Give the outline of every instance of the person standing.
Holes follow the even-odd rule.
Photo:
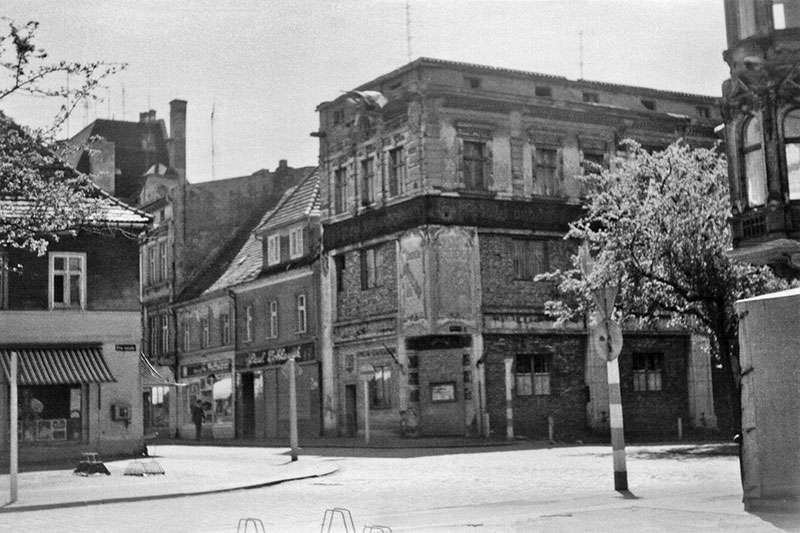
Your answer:
[[[204,417],[204,410],[202,405],[202,401],[198,399],[195,404],[191,408],[191,414],[192,420],[195,425],[196,431],[196,440],[198,441],[201,439],[202,425]]]

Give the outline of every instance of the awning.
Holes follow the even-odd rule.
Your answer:
[[[111,372],[104,358],[100,347],[77,347],[46,347],[13,349],[18,355],[18,385],[39,385],[93,383],[108,383],[116,381]],[[10,361],[12,349],[2,348],[0,352],[0,361],[7,381],[10,374]]]
[[[165,386],[174,386],[177,385],[160,374],[144,354],[145,353],[140,352],[140,372],[142,379],[142,384],[144,387]]]

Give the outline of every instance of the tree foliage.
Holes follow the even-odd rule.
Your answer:
[[[33,21],[21,26],[5,18],[0,19],[8,24],[7,32],[0,35],[0,105],[8,104],[14,95],[56,99],[63,99],[64,103],[48,127],[36,130],[21,127],[0,110],[0,194],[4,200],[0,208],[0,247],[17,247],[44,254],[49,238],[57,238],[59,232],[76,227],[93,215],[99,203],[90,199],[96,195],[89,176],[79,174],[64,164],[66,145],[55,142],[55,133],[83,99],[94,98],[104,79],[121,69],[125,65],[112,65],[101,62],[81,63],[48,60],[48,54],[35,43],[35,33],[39,24]],[[72,82],[63,85],[65,78]]]
[[[732,242],[729,225],[730,207],[726,160],[714,149],[692,149],[678,141],[662,151],[649,154],[633,141],[626,141],[628,156],[617,159],[611,170],[601,170],[583,177],[588,194],[586,213],[572,225],[567,237],[587,243],[594,266],[587,277],[581,272],[579,256],[573,257],[573,269],[544,276],[559,283],[561,300],[547,302],[547,312],[562,322],[576,320],[589,311],[591,290],[610,284],[620,285],[616,311],[620,320],[634,320],[644,326],[662,320],[707,335],[711,342],[712,356],[725,370],[732,392],[738,391],[738,321],[733,304],[739,299],[786,288],[787,284],[764,266],[759,267],[734,261],[728,254]],[[738,394],[731,394],[732,422],[738,428]]]

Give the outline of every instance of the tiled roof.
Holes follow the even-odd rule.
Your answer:
[[[262,271],[263,265],[263,244],[256,236],[256,232],[261,229],[275,227],[308,216],[315,216],[319,214],[320,205],[319,184],[319,174],[316,168],[298,185],[287,190],[275,208],[266,213],[255,227],[256,231],[251,231],[247,240],[235,256],[226,270],[203,294],[208,294],[256,279]]]
[[[318,169],[314,169],[306,178],[291,191],[286,199],[272,212],[272,216],[259,225],[257,231],[274,228],[307,217],[318,216],[320,212],[320,178]]]

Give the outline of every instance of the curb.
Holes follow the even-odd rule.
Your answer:
[[[223,493],[244,490],[250,490],[272,486],[287,482],[329,476],[339,471],[338,467],[334,467],[322,473],[311,474],[303,476],[289,477],[255,484],[192,492],[170,493],[154,495],[125,497],[46,504],[38,504],[14,507],[0,506],[0,514],[69,508],[117,503],[125,503],[187,497]]]

